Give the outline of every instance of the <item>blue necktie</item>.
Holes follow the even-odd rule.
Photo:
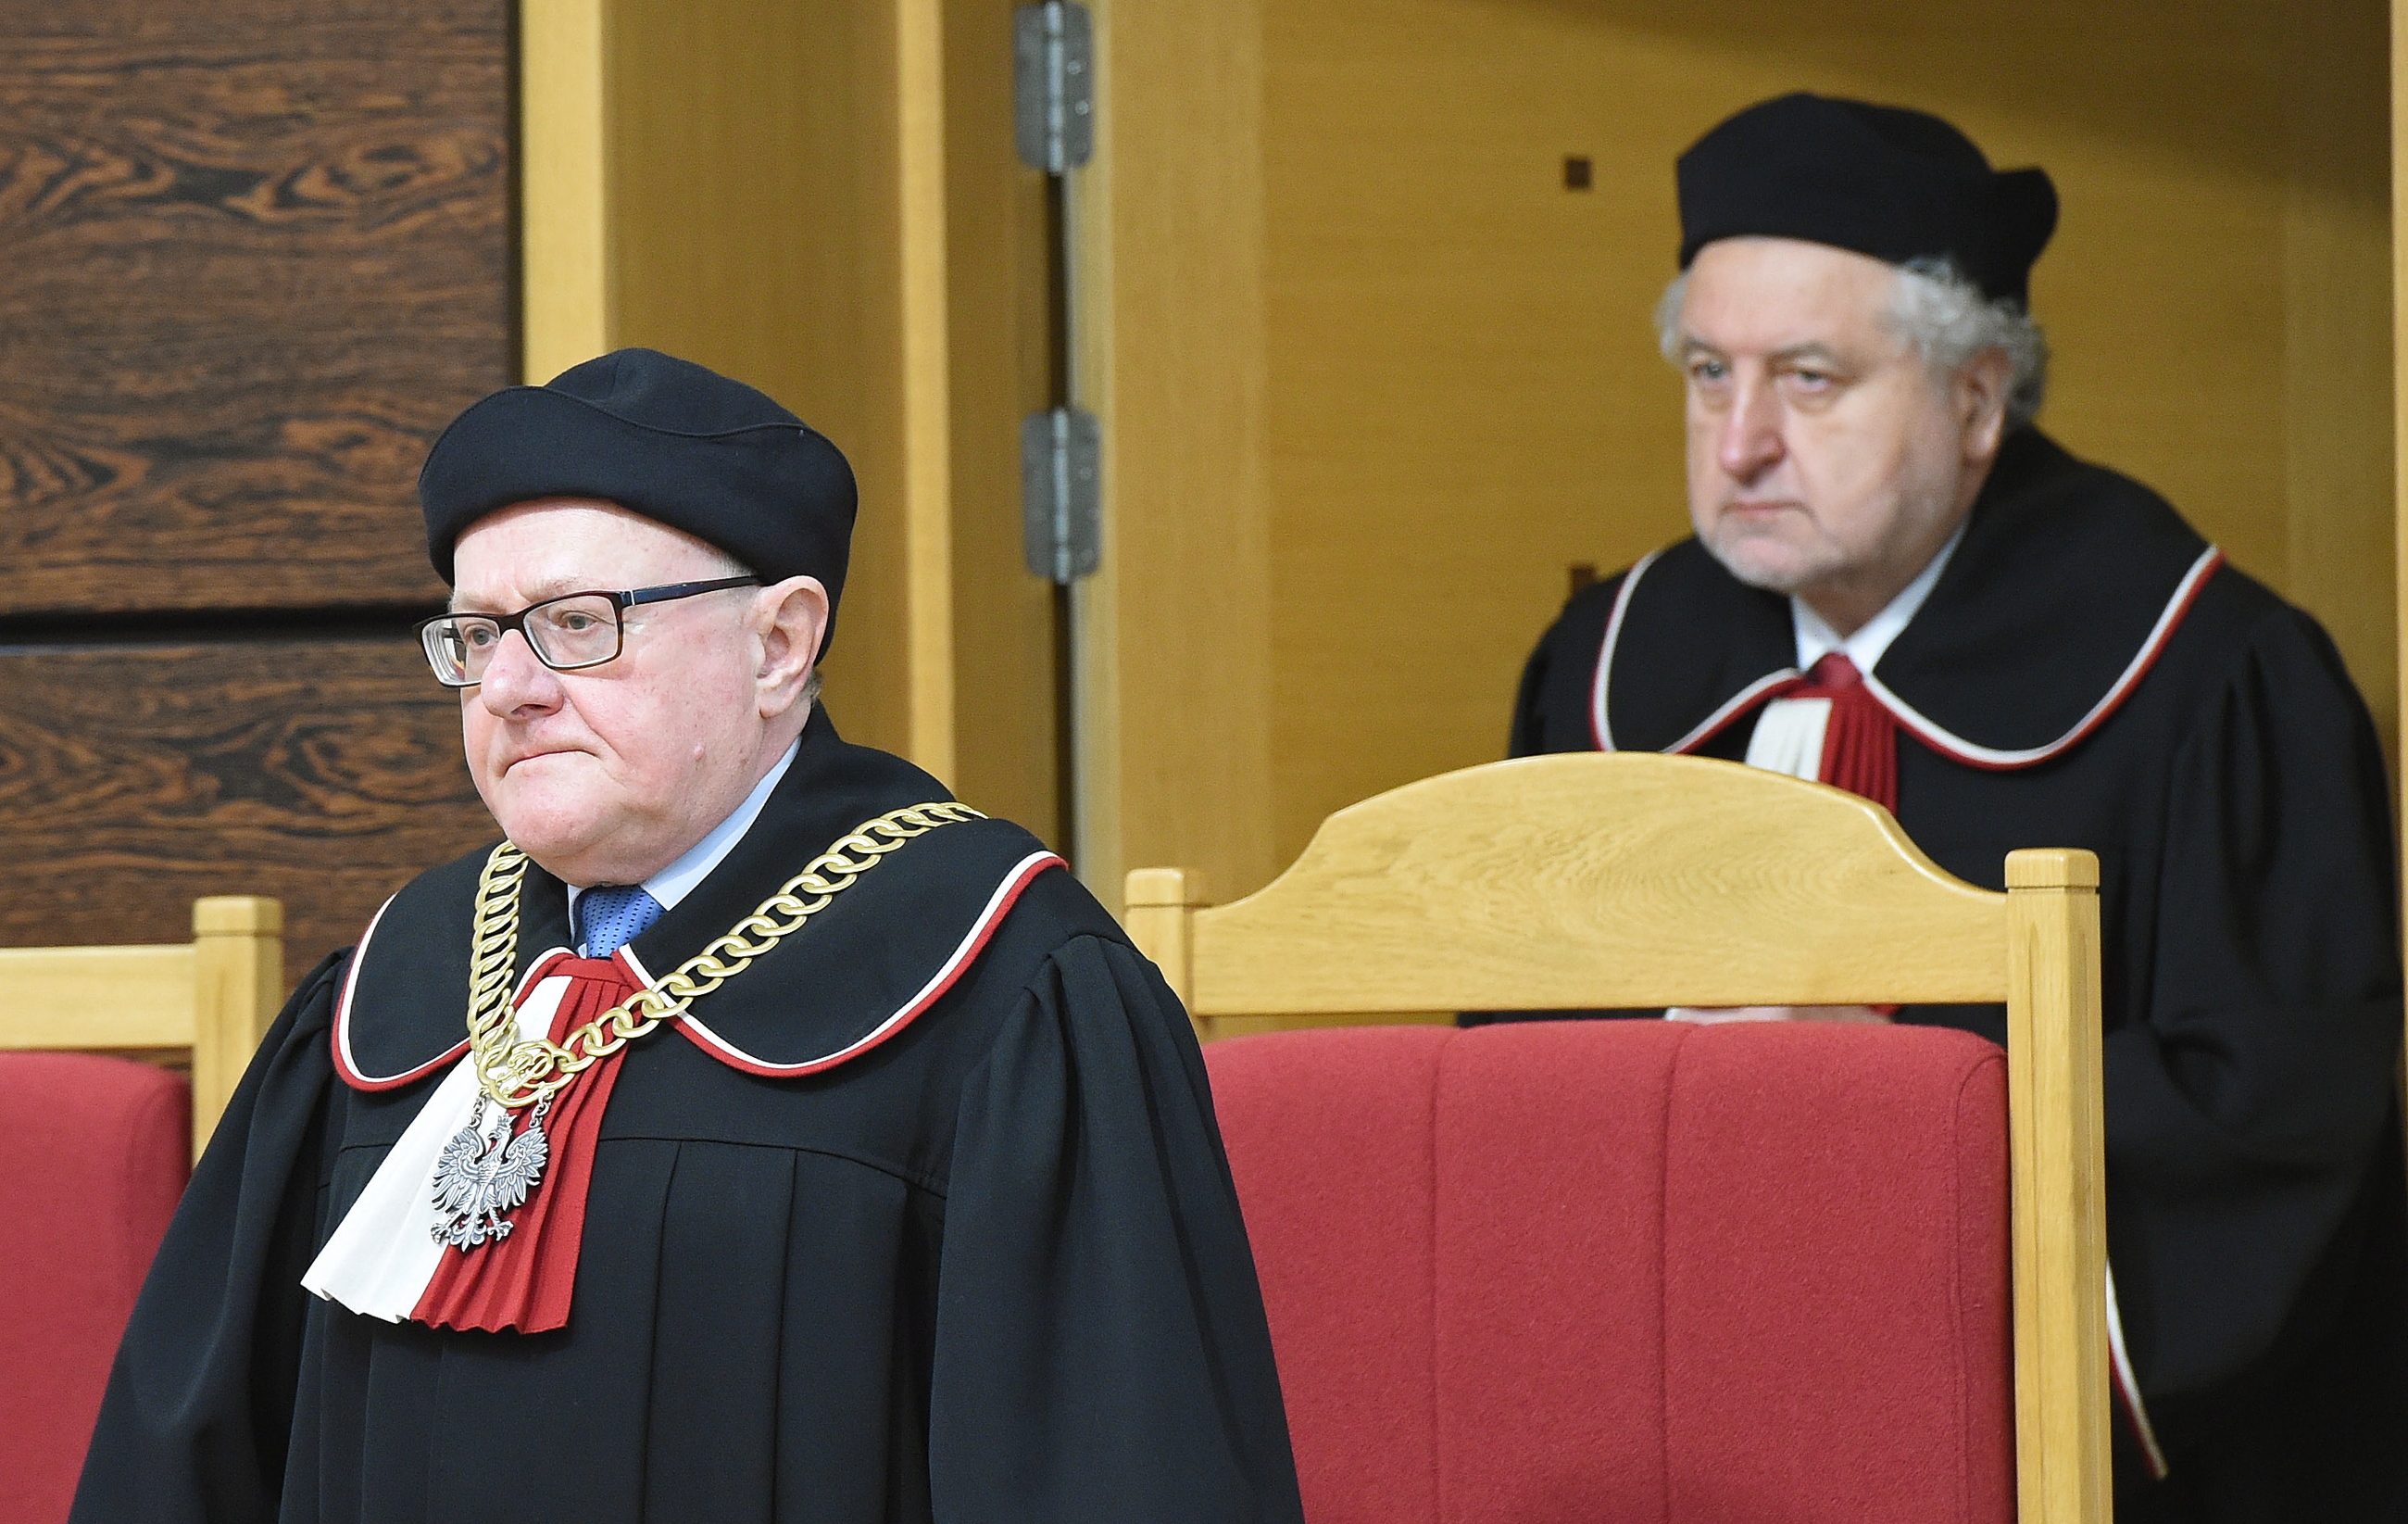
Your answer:
[[[665,913],[664,907],[639,885],[599,885],[586,890],[578,899],[578,916],[586,957],[604,958],[654,924]]]

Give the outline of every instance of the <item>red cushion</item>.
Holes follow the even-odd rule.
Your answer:
[[[1626,1021],[1313,1031],[1223,1042],[1207,1049],[1222,1124],[1262,1275],[1310,1518],[1316,1524],[1584,1520],[2008,1521],[2013,1514],[2003,1054],[1976,1037],[1940,1029]]]
[[[147,1064],[85,1055],[0,1053],[0,1221],[8,1225],[0,1234],[0,1517],[16,1524],[50,1524],[66,1517],[119,1338],[187,1177],[191,1144],[189,1087],[181,1078]]]

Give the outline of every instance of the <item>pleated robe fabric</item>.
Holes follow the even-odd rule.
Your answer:
[[[853,1524],[898,1520],[1296,1521],[1301,1515],[1262,1304],[1191,1026],[1158,974],[1067,871],[1033,877],[956,983],[883,1042],[824,1072],[797,1078],[750,1074],[666,1027],[630,1048],[600,1131],[569,1324],[551,1333],[459,1332],[363,1317],[303,1293],[298,1279],[437,1079],[374,1093],[342,1084],[328,1053],[346,955],[305,978],[242,1085],[179,1209],[121,1351],[73,1517],[79,1523],[531,1521]],[[944,827],[880,864],[803,931],[696,1009],[723,1040],[777,1064],[844,1048],[912,990],[995,884],[946,884],[944,871],[1016,852],[1001,824]],[[820,715],[759,823],[704,884],[634,944],[656,972],[690,955],[841,834],[881,812],[947,796],[900,760],[842,743]],[[381,1030],[357,1030],[364,1067],[424,1063],[460,1036],[466,945],[424,948],[425,996],[387,988]],[[565,889],[531,870],[521,965],[567,931]],[[439,921],[460,928],[480,854],[436,873]]]
[[[1957,877],[1998,890],[2011,849],[2087,847],[2101,857],[2109,1237],[2123,1332],[2169,1475],[2153,1481],[2130,1428],[2118,1421],[2115,1477],[2118,1524],[2262,1524],[2308,1519],[2408,1519],[2408,1224],[2395,1088],[2402,1021],[2387,779],[2372,726],[2333,645],[2313,619],[2228,566],[2182,593],[2209,547],[2156,495],[2026,430],[2009,439],[1942,580],[1874,671],[1903,702],[1958,740],[2004,753],[2077,741],[2036,764],[1980,766],[1900,732],[1896,814],[1914,842]],[[1787,598],[1742,586],[1690,539],[1659,555],[1627,598],[1621,575],[1575,597],[1527,664],[1511,734],[1514,755],[1613,747],[1744,759],[1758,709],[1733,701],[1797,657]],[[2005,1042],[2000,1007],[1906,1008],[1899,1019],[1959,1026]],[[2083,721],[2146,657],[2125,698],[2086,733]],[[1607,682],[1598,668],[1615,607],[1623,609]]]

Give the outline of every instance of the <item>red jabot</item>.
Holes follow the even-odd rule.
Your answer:
[[[540,1331],[563,1327],[568,1319],[598,1128],[626,1049],[623,1048],[597,1062],[559,1093],[542,1123],[549,1139],[549,1162],[527,1201],[513,1214],[510,1236],[464,1251],[449,1248],[410,1316],[413,1321],[459,1330]],[[572,979],[547,1034],[554,1042],[641,988],[617,960],[566,958],[550,965],[546,974]],[[516,1116],[516,1130],[524,1130],[525,1111]]]
[[[1834,651],[1821,657],[1809,671],[1804,684],[1783,695],[1786,698],[1828,698],[1831,705],[1818,772],[1820,782],[1860,795],[1896,812],[1898,727],[1891,714],[1866,688],[1858,669],[1845,654]]]

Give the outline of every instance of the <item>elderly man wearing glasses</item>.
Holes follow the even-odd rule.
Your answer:
[[[304,981],[264,1046],[199,1169],[128,1330],[85,1474],[76,1519],[644,1520],[1297,1520],[1300,1511],[1264,1315],[1193,1035],[1175,999],[1103,911],[1028,833],[969,811],[907,762],[841,741],[815,697],[855,512],[853,475],[836,447],[753,389],[655,352],[628,350],[477,403],[437,442],[420,482],[432,558],[455,595],[421,635],[436,678],[460,691],[467,765],[507,839],[403,887],[361,937]]]

